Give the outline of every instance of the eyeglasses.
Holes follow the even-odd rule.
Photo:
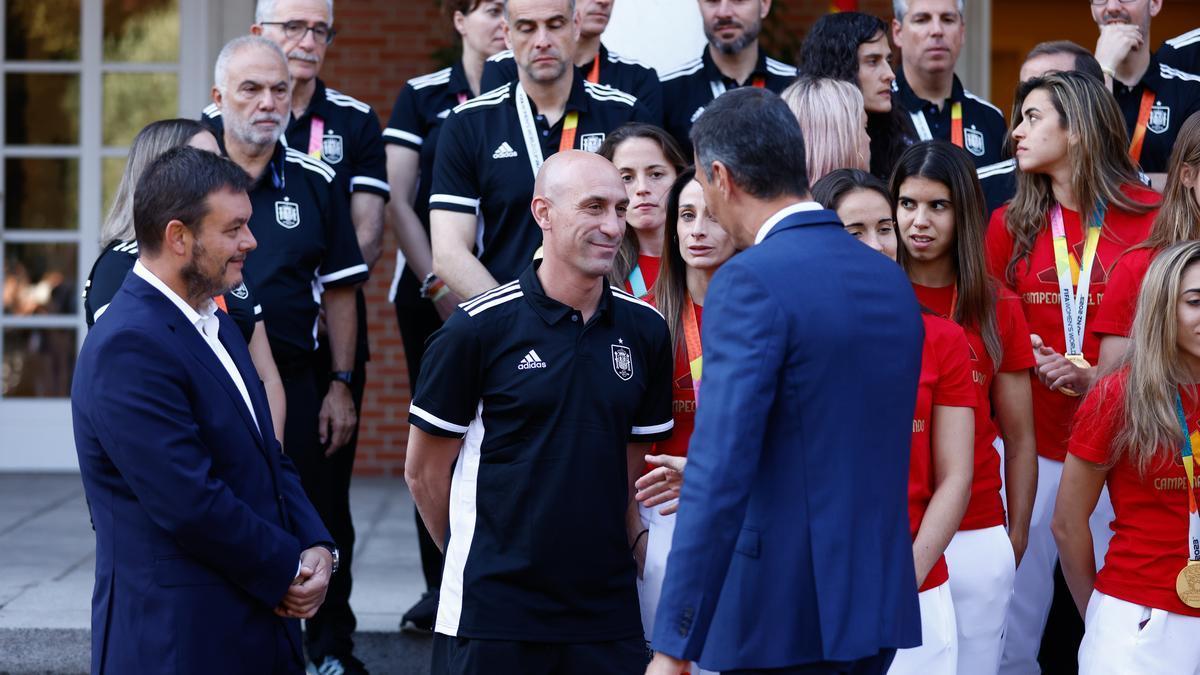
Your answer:
[[[323,24],[318,24],[311,26],[300,20],[294,20],[283,22],[260,22],[262,26],[275,25],[279,26],[289,40],[302,40],[309,31],[313,33],[314,40],[319,43],[328,44],[332,42],[336,33],[334,29]]]
[[[1090,4],[1093,6],[1103,6],[1109,3],[1107,0],[1090,0]],[[1133,4],[1139,0],[1118,0],[1122,4]]]

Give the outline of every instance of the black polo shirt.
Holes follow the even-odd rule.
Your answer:
[[[456,107],[446,120],[438,142],[429,206],[430,210],[444,210],[481,216],[481,225],[477,234],[476,255],[499,284],[516,279],[541,243],[541,235],[530,209],[535,179],[519,121],[516,103],[515,81]],[[578,127],[573,148],[596,151],[607,133],[629,121],[649,122],[634,96],[601,84],[594,84],[575,76],[563,117],[551,127],[530,99],[543,155],[546,159],[558,150],[567,113],[578,112]]]
[[[1178,69],[1161,62],[1153,55],[1148,68],[1139,83],[1131,88],[1118,81],[1113,81],[1113,92],[1124,116],[1131,141],[1134,134],[1140,110],[1143,92],[1149,89],[1155,96],[1144,137],[1140,160],[1141,169],[1148,173],[1164,173],[1168,170],[1171,150],[1181,127],[1188,116],[1200,109],[1200,75]]]
[[[324,163],[277,142],[273,157],[249,193],[252,205],[250,228],[257,241],[257,248],[247,256],[243,274],[259,301],[275,359],[280,365],[304,363],[317,346],[317,322],[323,288],[361,283],[368,278],[368,271],[359,249],[344,190],[337,184],[333,170]]]
[[[1192,73],[1200,73],[1200,28],[1199,28],[1165,41],[1156,54],[1160,62],[1181,70]]]
[[[723,75],[711,57],[710,48],[706,47],[700,56],[672,70],[661,75],[664,105],[664,128],[675,137],[688,158],[692,157],[692,147],[689,136],[691,126],[704,110],[721,92],[741,86],[751,85],[760,78],[766,88],[778,94],[793,82],[797,74],[797,68],[769,57],[759,46],[758,60],[750,77],[744,82],[739,83]]]
[[[468,638],[553,642],[592,642],[623,639],[642,635],[633,561],[629,551],[624,518],[629,503],[626,444],[666,439],[673,428],[671,399],[673,358],[666,322],[651,306],[605,284],[595,315],[585,324],[579,312],[546,296],[532,264],[516,280],[464,302],[428,342],[408,421],[431,435],[464,439],[452,477],[449,532],[436,632]]]
[[[370,105],[328,87],[318,77],[314,92],[307,109],[300,117],[291,117],[283,140],[285,144],[305,154],[309,154],[314,116],[321,119],[324,129],[321,139],[320,160],[327,164],[336,172],[339,183],[347,193],[361,191],[376,194],[388,199],[390,195],[386,166],[386,156],[378,118]],[[220,137],[223,132],[221,113],[214,103],[203,109],[201,119]]]
[[[601,44],[598,56],[600,63],[598,82],[631,94],[638,99],[638,106],[646,109],[646,118],[654,124],[661,126],[663,114],[662,88],[655,70],[635,60],[621,56]],[[518,79],[518,66],[511,50],[504,50],[486,60],[481,79],[481,91],[488,91]],[[586,79],[593,68],[593,62],[575,68],[579,78]]]
[[[902,67],[897,69],[895,79],[892,86],[916,130],[919,140],[928,140],[923,134],[922,119],[927,127],[931,138],[951,141],[953,103],[961,103],[963,116],[963,144],[978,169],[1007,159],[1004,147],[1008,131],[1004,114],[994,105],[965,89],[957,75],[953,77],[952,93],[941,109],[932,103],[918,97],[906,81]]]
[[[414,210],[428,234],[429,228],[429,197],[438,137],[442,123],[450,114],[453,108],[471,98],[472,93],[460,60],[450,67],[409,80],[401,90],[394,104],[391,116],[383,133],[383,142],[408,148],[419,153],[419,172],[414,203]],[[418,303],[421,280],[405,265],[398,264],[388,299],[410,305]],[[403,259],[398,250],[398,261]]]
[[[85,283],[83,294],[86,323],[89,330],[102,315],[138,259],[139,251],[137,241],[114,241],[107,245],[94,264]],[[256,322],[261,319],[262,308],[256,301],[244,282],[223,295],[227,312],[234,321],[246,342],[250,342]]]
[[[1015,196],[1016,188],[1016,163],[1014,159],[1007,159],[993,164],[977,168],[977,174],[985,197],[987,213],[985,215],[990,217],[991,212],[1008,202]]]

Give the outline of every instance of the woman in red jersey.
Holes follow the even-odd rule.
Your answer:
[[[642,123],[627,123],[608,134],[597,152],[616,165],[625,185],[630,202],[626,214],[628,227],[609,276],[611,283],[622,286],[638,298],[647,300],[658,276],[664,241],[664,226],[667,220],[667,194],[682,169],[688,164],[674,139],[659,127]]]
[[[644,546],[643,573],[639,588],[644,627],[647,636],[651,635],[674,527],[673,501],[670,506],[662,506],[678,496],[678,489],[658,494],[652,487],[667,475],[678,477],[693,429],[702,367],[702,348],[700,337],[706,291],[713,274],[735,251],[733,241],[707,211],[701,186],[694,178],[694,169],[683,171],[665,196],[666,222],[661,271],[653,288],[653,300],[667,321],[675,351],[675,361],[673,393],[674,429],[671,438],[655,445],[655,455],[648,458],[652,469],[638,482],[639,489],[646,488],[638,512],[647,533],[635,548]]]
[[[1200,539],[1193,451],[1200,450],[1200,291],[1200,242],[1190,241],[1172,245],[1153,258],[1139,293],[1128,352],[1116,371],[1104,377],[1093,388],[1075,418],[1052,526],[1060,550],[1063,572],[1087,629],[1079,651],[1080,674],[1154,673],[1159,675],[1200,673]],[[1105,483],[1112,497],[1114,533],[1102,568],[1097,574],[1087,520]]]
[[[970,358],[971,347],[960,325],[927,310],[923,314],[925,329],[920,377],[913,418],[908,497],[908,505],[922,621],[922,646],[898,651],[888,673],[923,675],[953,675],[958,670],[958,643],[954,604],[944,552],[959,526],[971,496],[974,419],[979,396],[972,381]],[[815,199],[836,211],[850,233],[870,247],[895,260],[897,248],[891,196],[875,178],[859,170],[838,170],[826,175],[811,188]]]
[[[890,181],[900,239],[898,261],[908,274],[919,302],[926,308],[963,326],[970,346],[970,374],[980,401],[974,416],[974,468],[969,506],[946,552],[958,632],[958,672],[997,673],[1006,617],[1016,569],[1025,548],[1037,477],[1029,373],[1035,363],[1029,347],[1029,333],[1018,298],[988,277],[984,264],[985,200],[971,160],[964,151],[942,140],[913,144],[901,154]],[[1001,479],[1001,457],[995,445],[998,430],[1003,438],[1005,480]],[[1005,503],[1001,488],[1007,493],[1007,531]]]
[[[1036,380],[1031,381],[1038,462],[1038,481],[1025,556],[1017,572],[1007,623],[1003,660],[1007,672],[1037,672],[1037,654],[1053,594],[1053,574],[1057,553],[1049,527],[1072,415],[1095,375],[1099,343],[1087,330],[1086,322],[1103,296],[1108,274],[1119,254],[1146,237],[1158,203],[1157,195],[1139,184],[1136,169],[1127,153],[1128,140],[1122,115],[1110,93],[1092,78],[1077,72],[1056,72],[1024,82],[1017,91],[1013,124],[1018,189],[1011,203],[993,212],[986,239],[988,271],[1021,299],[1037,363]],[[1107,519],[1096,517],[1097,533],[1107,530]]]
[[[1121,256],[1113,268],[1102,303],[1092,324],[1092,331],[1100,337],[1099,361],[1102,370],[1116,364],[1126,349],[1135,311],[1138,291],[1152,259],[1159,251],[1177,242],[1200,239],[1200,113],[1194,113],[1184,122],[1174,146],[1162,205],[1153,223],[1150,235],[1146,240]]]

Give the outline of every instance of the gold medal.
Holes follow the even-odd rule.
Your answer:
[[[1192,608],[1200,609],[1200,560],[1189,560],[1187,565],[1178,573],[1176,584],[1177,595],[1184,604]]]
[[[1082,354],[1066,354],[1066,359],[1076,367],[1082,369],[1087,369],[1091,368],[1091,364],[1086,360]],[[1081,394],[1068,387],[1063,386],[1058,389],[1060,392],[1069,396],[1077,397]]]

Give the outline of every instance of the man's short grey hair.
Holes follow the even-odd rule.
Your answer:
[[[703,171],[708,181],[713,179],[712,164],[718,160],[727,168],[734,183],[757,200],[770,200],[782,196],[803,197],[809,193],[809,187],[804,138],[796,118],[785,102],[770,90],[753,87],[739,87],[720,96],[708,106],[692,127],[690,134],[699,165],[696,171]]]
[[[575,0],[568,0],[568,16],[574,17],[576,6]],[[506,21],[509,19],[509,4],[510,0],[504,0],[503,5],[503,15]]]
[[[227,43],[218,54],[214,68],[214,86],[224,94],[226,89],[229,61],[243,50],[256,47],[268,50],[274,53],[286,70],[287,66],[287,59],[281,48],[274,42],[261,36],[253,35],[246,35],[235,38]]]
[[[897,21],[902,22],[908,11],[908,0],[892,0],[894,17]],[[964,16],[964,0],[957,0],[957,9],[960,16]]]
[[[271,21],[282,20],[276,15],[276,10],[279,0],[258,0],[256,4],[255,18],[255,22],[260,24],[266,21]],[[326,0],[330,26],[333,24],[333,0]]]

